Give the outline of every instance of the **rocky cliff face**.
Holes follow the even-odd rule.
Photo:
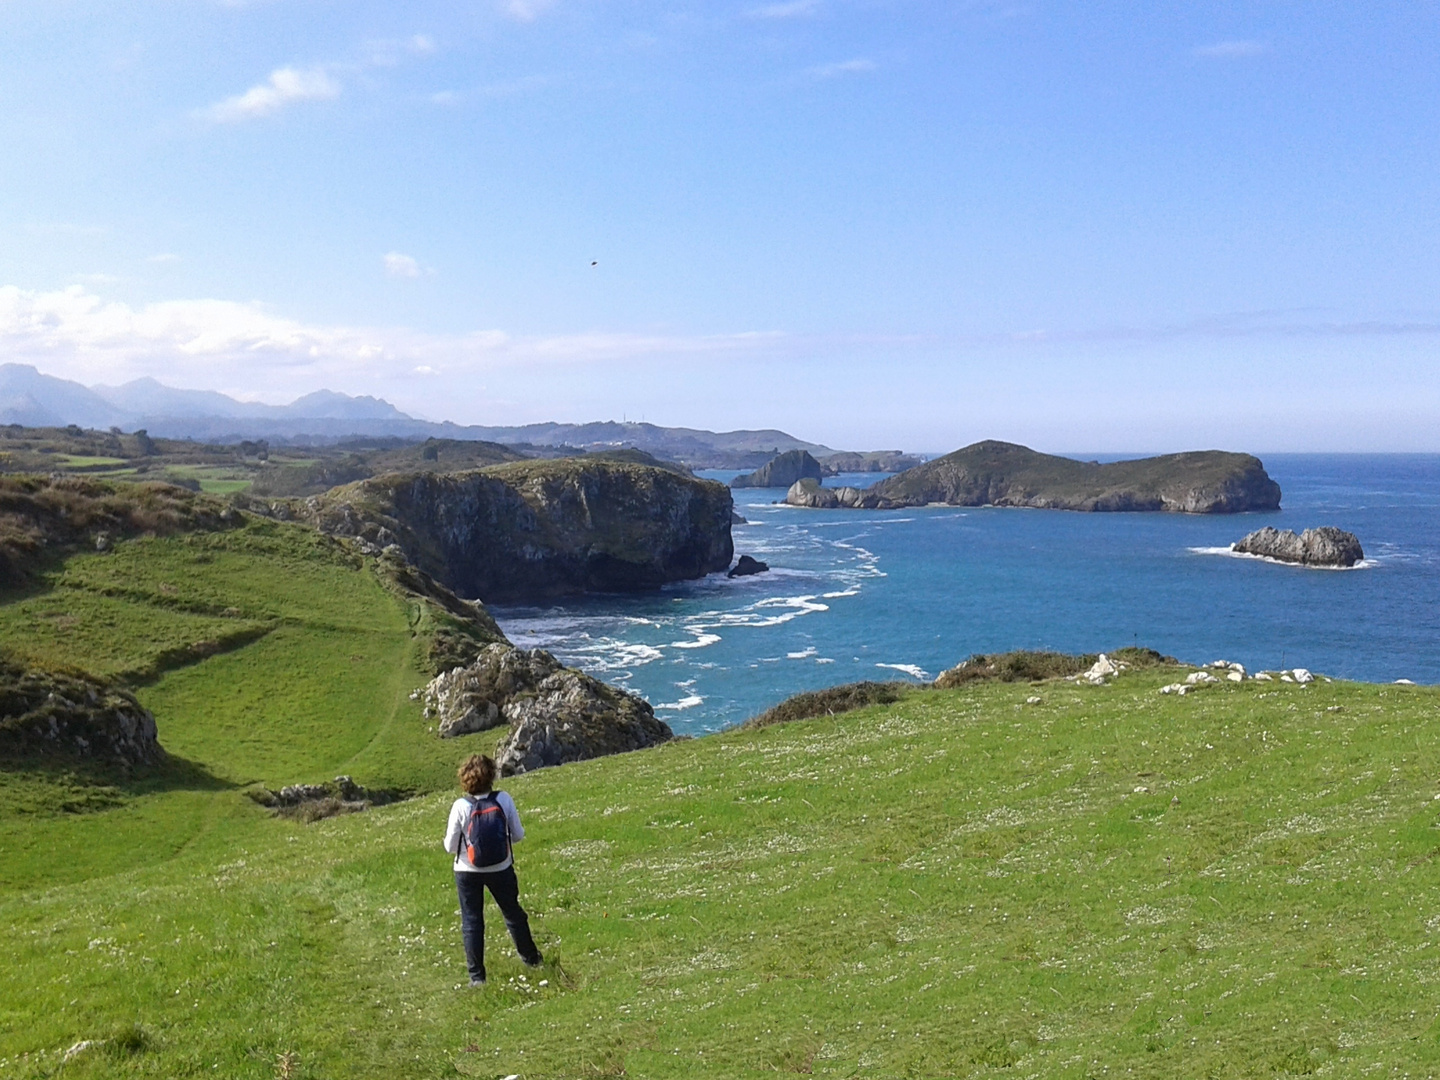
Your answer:
[[[158,742],[154,717],[138,703],[132,694],[91,676],[46,672],[0,659],[0,760],[32,757],[73,759],[132,767],[159,763],[166,757]]]
[[[892,477],[864,490],[836,488],[833,497],[822,489],[797,486],[786,497],[791,505],[885,509],[939,503],[963,506],[993,505],[1089,511],[1166,511],[1196,513],[1225,513],[1278,508],[1281,492],[1258,459],[1250,455],[1215,451],[1192,452],[1102,465],[1044,454],[1013,444],[987,440]]]
[[[732,488],[762,488],[781,487],[788,488],[803,478],[821,479],[824,474],[823,466],[806,450],[793,450],[776,456],[755,472],[736,477],[729,482]]]
[[[657,467],[586,459],[562,459],[508,464],[457,474],[386,475],[337,489],[307,502],[307,513],[324,532],[359,537],[378,546],[398,545],[411,562],[461,595],[489,602],[526,602],[567,594],[642,590],[727,569],[734,552],[730,534],[732,501],[725,486]]]
[[[1355,535],[1331,526],[1307,529],[1298,535],[1290,530],[1278,530],[1268,526],[1247,535],[1231,546],[1233,551],[1304,565],[1331,567],[1352,567],[1364,559],[1362,546]]]

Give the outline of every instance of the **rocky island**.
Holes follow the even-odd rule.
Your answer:
[[[789,487],[803,478],[821,479],[825,473],[820,463],[806,450],[791,450],[776,456],[755,472],[735,477],[730,482],[731,488],[758,488]]]
[[[808,478],[793,485],[784,501],[791,505],[824,508],[886,509],[941,504],[960,506],[1005,506],[1088,511],[1164,511],[1194,513],[1228,513],[1279,508],[1281,491],[1258,459],[1248,454],[1214,451],[1199,451],[1102,464],[1043,454],[1016,444],[987,440],[902,472],[863,490],[851,488],[825,489]]]
[[[827,477],[845,473],[897,473],[921,464],[924,459],[898,451],[870,451],[866,452],[841,452],[825,455],[817,459]]]
[[[1232,551],[1306,566],[1351,568],[1364,559],[1364,553],[1358,538],[1353,534],[1332,526],[1325,526],[1305,530],[1298,535],[1290,530],[1279,530],[1268,526],[1251,533],[1232,545]]]
[[[488,602],[527,602],[568,594],[643,590],[728,569],[733,555],[731,495],[725,485],[692,477],[672,468],[590,458],[568,458],[507,463],[455,474],[421,473],[383,475],[335,489],[305,502],[303,516],[328,534],[358,538],[379,549],[395,544],[410,562],[462,596]]]

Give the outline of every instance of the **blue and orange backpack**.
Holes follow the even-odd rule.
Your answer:
[[[461,842],[461,851],[472,865],[478,867],[491,866],[504,861],[510,854],[510,839],[508,825],[503,809],[498,802],[497,794],[493,791],[470,799],[471,809],[463,828]]]

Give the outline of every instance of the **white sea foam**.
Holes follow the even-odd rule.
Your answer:
[[[876,668],[886,668],[896,670],[909,675],[917,679],[929,679],[928,672],[916,665],[908,664],[899,664],[875,663]]]
[[[1241,559],[1258,561],[1301,569],[1336,571],[1370,569],[1379,564],[1375,559],[1363,559],[1352,566],[1320,566],[1293,562],[1268,556],[1236,551],[1228,546],[1195,546],[1186,548],[1190,553],[1205,555],[1217,555]]]
[[[822,599],[833,599],[844,598],[856,595],[861,591],[859,585],[852,585],[848,589],[841,591],[833,591],[822,594]]]
[[[703,696],[691,695],[672,703],[658,704],[652,707],[657,710],[664,710],[683,711],[701,705],[705,700]]]
[[[790,652],[786,654],[788,659],[805,659],[817,655],[817,650],[813,647],[808,647],[801,651],[795,652]]]
[[[697,634],[693,640],[672,642],[671,647],[679,649],[699,649],[715,644],[722,640],[720,635],[695,629],[690,632]]]

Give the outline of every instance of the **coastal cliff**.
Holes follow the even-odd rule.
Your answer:
[[[1281,491],[1255,456],[1221,451],[1199,451],[1103,464],[1043,454],[1016,444],[987,440],[898,474],[867,489],[838,489],[833,493],[810,482],[797,483],[787,494],[786,503],[803,506],[883,509],[940,503],[961,506],[991,505],[1087,511],[1164,511],[1194,513],[1228,513],[1279,508]]]
[[[489,602],[526,602],[568,594],[643,590],[728,569],[734,551],[730,533],[732,501],[727,487],[660,467],[591,459],[554,459],[504,464],[458,474],[392,474],[338,488],[306,503],[307,514],[326,533],[358,537],[380,547],[396,544],[411,562],[461,595]]]

